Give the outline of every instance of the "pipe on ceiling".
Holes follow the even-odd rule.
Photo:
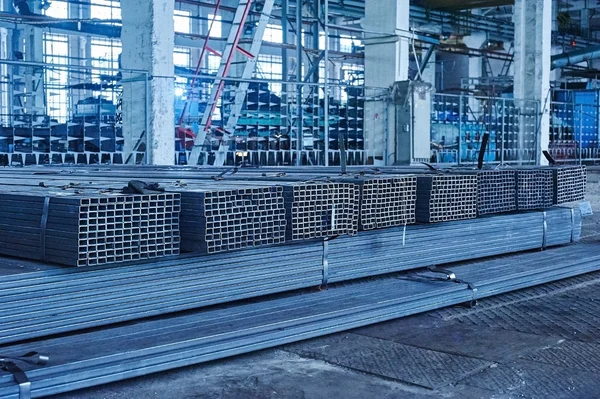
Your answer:
[[[582,49],[556,55],[551,57],[551,69],[561,68],[578,64],[585,61],[589,61],[600,58],[600,45],[595,45]]]

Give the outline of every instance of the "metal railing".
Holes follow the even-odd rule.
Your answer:
[[[340,139],[344,139],[347,165],[372,164],[384,159],[386,150],[388,89],[332,84],[297,83],[272,80],[249,80],[249,89],[234,131],[227,134],[232,138],[224,142],[223,131],[229,117],[237,86],[243,79],[225,79],[225,88],[217,103],[217,107],[204,143],[194,143],[207,103],[214,76],[198,77],[194,87],[182,81],[193,76],[179,76],[177,80],[181,82],[175,102],[177,116],[186,106],[186,113],[182,124],[176,127],[176,164],[186,164],[194,145],[201,145],[200,164],[211,164],[217,152],[226,148],[226,164],[232,165],[243,163],[254,165],[339,165],[341,161]],[[325,106],[325,89],[329,96],[328,107]]]
[[[432,161],[440,163],[473,164],[477,162],[484,134],[489,134],[489,140],[485,152],[484,163],[535,164],[538,158],[537,146],[540,127],[539,122],[539,102],[509,98],[444,94],[436,94],[432,96],[431,133]]]
[[[598,161],[600,156],[599,151],[600,142],[599,137],[599,130],[600,122],[598,105],[594,104],[577,104],[566,102],[552,102],[551,107],[551,118],[549,151],[553,158],[562,162],[569,162],[580,163],[594,161]]]
[[[124,163],[125,138],[130,136],[135,143],[139,141],[134,160],[141,163],[144,159],[145,139],[139,140],[148,129],[147,104],[144,98],[147,92],[148,75],[144,72],[119,70],[99,67],[0,60],[0,165],[20,165],[62,163],[94,164],[99,163]],[[129,81],[138,81],[140,90],[122,90]],[[138,103],[134,116],[124,104]]]

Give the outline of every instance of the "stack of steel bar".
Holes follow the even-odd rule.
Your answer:
[[[320,285],[324,281],[341,281],[392,272],[529,249],[541,248],[546,245],[566,244],[578,239],[581,220],[578,212],[569,208],[558,208],[547,211],[544,224],[544,212],[530,212],[510,220],[518,222],[516,226],[506,222],[506,216],[490,216],[473,221],[452,222],[369,231],[355,237],[342,237],[326,242],[305,242],[283,247],[258,248],[239,252],[199,257],[190,256],[130,266],[56,270],[2,277],[0,284],[0,344],[52,334],[164,314],[273,293]]]
[[[522,210],[543,209],[552,207],[554,203],[553,174],[552,170],[548,168],[524,168],[516,170],[517,184],[517,209]]]
[[[31,392],[34,397],[46,396],[241,354],[329,334],[444,307],[468,302],[593,271],[600,270],[600,257],[594,244],[581,244],[537,253],[530,253],[450,267],[457,280],[448,281],[433,273],[415,272],[331,286],[328,290],[298,293],[267,298],[260,301],[205,310],[161,319],[149,320],[130,325],[118,326],[3,348],[3,354],[16,356],[34,350],[50,357],[51,365],[40,368],[24,367],[31,382]],[[19,397],[19,386],[8,372],[0,376],[0,398],[15,399]]]
[[[175,189],[181,193],[181,247],[183,251],[209,253],[215,253],[265,245],[285,243],[286,223],[284,197],[282,187],[272,186],[241,187],[224,184],[214,184],[214,188],[202,187],[196,184],[188,186],[184,189]]]
[[[477,176],[468,174],[459,174],[445,175],[438,174],[434,175],[423,175],[417,176],[417,191],[416,218],[417,222],[428,223],[457,220],[469,219],[477,217]]]
[[[72,266],[86,266],[153,258],[179,254],[179,226],[180,196],[174,193],[139,195],[117,195],[110,193],[101,194],[96,191],[74,190],[57,190],[37,188],[8,189],[4,187],[0,194],[0,254],[42,260]]]
[[[328,243],[327,259],[328,271],[328,281],[336,282],[442,263],[449,263],[570,243],[579,240],[581,233],[581,211],[577,208],[555,207],[542,212],[529,212],[496,216],[488,216],[470,220],[458,221],[436,224],[417,225],[366,232],[350,239],[341,237]],[[354,253],[353,262],[348,262],[348,254]]]
[[[587,175],[585,166],[557,166],[552,168],[553,172],[554,190],[554,204],[560,204],[583,200],[586,192]]]

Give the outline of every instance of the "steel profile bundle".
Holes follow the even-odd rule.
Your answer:
[[[288,221],[288,232],[286,238],[291,241],[330,237],[342,235],[355,235],[358,231],[359,199],[359,186],[352,183],[311,181],[313,182],[300,182],[283,185]]]
[[[214,183],[217,187],[222,184],[234,187],[254,187],[258,186],[275,187],[283,193],[285,212],[286,226],[285,241],[296,241],[332,237],[342,235],[357,235],[360,201],[360,190],[356,182],[352,182],[307,176],[295,177],[288,176],[271,177],[260,175],[245,174]]]
[[[578,241],[581,235],[582,212],[577,208],[555,207],[542,212],[532,211],[518,214],[492,215],[475,219],[434,224],[426,224],[364,232],[353,238],[340,237],[327,243],[327,276],[329,282],[338,282],[393,272],[418,268],[423,266],[457,262],[473,259],[566,244]]]
[[[430,175],[421,175],[417,176],[416,222],[431,223],[447,221],[468,219],[477,217],[477,176],[470,174],[455,174],[449,175],[434,174]]]
[[[285,242],[286,226],[286,213],[282,186],[268,186],[242,187],[216,183],[212,189],[198,187],[193,185],[184,189],[178,189],[181,195],[181,247],[183,251],[207,253],[215,253],[265,245],[280,244]]]
[[[586,191],[587,177],[586,166],[566,166],[555,166],[551,168],[553,172],[554,198],[554,204],[561,204],[569,202],[579,201],[584,199]]]
[[[104,266],[89,268],[50,270],[2,277],[0,284],[0,344],[155,316],[303,288],[318,286],[322,283],[322,262],[323,252],[321,243],[305,243],[283,247],[263,248],[201,257],[185,256],[170,260],[155,261],[132,265]]]
[[[340,237],[334,240],[304,242],[293,245],[261,248],[207,256],[185,256],[171,260],[154,261],[136,265],[106,266],[78,269],[62,269],[2,277],[0,284],[0,344],[160,315],[243,299],[364,277],[517,251],[570,243],[579,239],[581,219],[576,209],[557,208],[544,212],[530,212],[521,216],[520,224],[512,226],[505,216],[490,216],[476,220],[376,230],[366,232],[356,237]]]
[[[517,188],[517,209],[522,210],[543,209],[552,207],[554,203],[554,194],[553,171],[548,168],[524,168],[516,170]]]
[[[72,266],[89,266],[154,258],[179,254],[179,217],[180,199],[179,194],[171,193],[140,195],[122,195],[81,190],[59,190],[28,188],[17,190],[3,189],[0,193],[0,254],[40,260]]]
[[[477,188],[478,192],[478,197],[477,206],[479,215],[507,212],[513,211],[517,209],[516,198],[516,186],[515,182],[516,176],[516,171],[511,169],[498,169],[494,170],[482,170],[477,172],[478,184]]]
[[[358,183],[360,190],[360,203],[359,230],[370,230],[410,224],[415,223],[416,194],[417,184],[416,175],[396,175],[362,176],[358,175],[343,180]]]
[[[33,349],[50,357],[50,365],[39,368],[23,366],[31,383],[32,397],[47,396],[223,358],[330,334],[448,306],[464,303],[593,271],[600,270],[600,258],[594,244],[580,244],[536,253],[529,253],[449,267],[457,279],[449,280],[438,274],[419,271],[331,286],[328,290],[308,292],[303,291],[290,295],[277,296],[254,302],[209,309],[162,319],[145,321],[132,325],[117,326],[63,337],[4,347],[2,352],[16,357]],[[19,398],[19,386],[10,374],[6,372],[0,376],[0,397],[10,399]]]

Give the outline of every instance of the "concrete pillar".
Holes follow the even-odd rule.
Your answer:
[[[408,79],[410,43],[408,39],[399,37],[396,33],[400,30],[406,33],[409,29],[409,0],[366,0],[363,28],[368,31],[381,32],[386,35],[368,34],[364,41],[365,47],[365,86],[372,87],[387,88],[397,81],[403,81]],[[393,104],[387,105],[387,110],[383,109],[380,101],[366,101],[364,112],[365,133],[364,142],[370,162],[381,165],[390,164],[394,162],[396,134],[395,109]],[[387,125],[380,122],[387,113]]]
[[[436,52],[434,51],[430,57],[428,62],[426,66],[421,75],[424,82],[429,83],[435,88],[436,82]]]
[[[559,28],[559,25],[557,17],[559,12],[559,2],[555,1],[552,5],[552,11],[551,24],[553,32],[557,32]],[[550,75],[550,80],[554,82],[554,81],[558,81],[561,77],[562,71],[559,67],[551,70]],[[551,56],[561,54],[563,51],[563,47],[559,45],[551,45]]]
[[[123,69],[147,71],[149,82],[145,81],[139,73],[123,73],[123,123],[125,162],[135,162],[129,155],[138,150],[135,145],[142,139],[146,144],[146,162],[150,164],[165,165],[174,163],[174,133],[175,129],[174,102],[174,65],[173,61],[174,43],[174,24],[173,20],[174,4],[173,0],[121,0],[123,26],[121,35],[122,45],[122,65]]]
[[[79,66],[88,66],[87,63],[90,53],[90,43],[91,41],[89,37],[73,35],[69,37],[69,56],[72,58],[71,63]],[[73,19],[77,18],[84,19],[91,19],[90,6],[86,4],[76,4],[70,3],[68,6],[68,16]],[[90,96],[90,92],[86,90],[70,90],[69,94],[70,108],[74,109],[76,104],[80,101]],[[69,80],[70,84],[84,83],[90,79],[83,73],[83,70],[78,69],[70,71],[69,76]]]
[[[516,0],[514,13],[515,25],[515,56],[514,95],[515,99],[535,100],[540,102],[540,107],[538,111],[540,119],[535,126],[526,126],[521,119],[519,131],[519,148],[523,149],[525,145],[532,145],[526,142],[524,131],[531,132],[531,128],[537,133],[536,150],[538,157],[537,161],[543,164],[547,163],[541,152],[548,148],[549,138],[550,81],[551,34],[552,20],[552,0]],[[531,111],[528,106],[521,106],[521,115],[530,115]]]
[[[581,29],[581,35],[584,37],[589,37],[590,35],[590,19],[593,15],[595,12],[591,13],[589,8],[585,8],[580,11]]]
[[[481,78],[483,74],[483,57],[477,56],[472,57],[468,57],[468,63],[467,68],[468,72],[467,76],[470,78]],[[465,36],[463,40],[466,46],[471,49],[481,49],[484,44],[487,40],[487,36],[485,32],[473,32],[470,36]],[[479,116],[481,110],[480,109],[481,102],[470,96],[468,98],[468,103],[471,111],[477,116]]]

